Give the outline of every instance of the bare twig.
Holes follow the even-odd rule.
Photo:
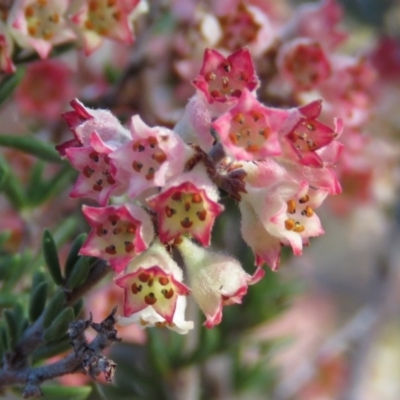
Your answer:
[[[34,368],[26,368],[18,370],[4,369],[0,371],[0,387],[16,384],[26,384],[22,394],[24,398],[38,397],[42,394],[39,386],[43,381],[81,370],[85,372],[90,376],[95,378],[101,373],[103,373],[107,381],[111,381],[116,367],[115,363],[105,357],[101,352],[108,347],[114,342],[121,341],[116,337],[117,332],[114,327],[116,321],[114,317],[116,311],[116,307],[102,323],[93,323],[91,317],[87,320],[82,320],[71,322],[69,330],[69,334],[73,351],[63,359],[55,363]],[[86,339],[85,335],[85,331],[90,325],[97,333],[96,338],[89,344]]]
[[[3,370],[9,369],[14,371],[27,367],[27,357],[43,342],[43,326],[44,312],[36,321],[34,324],[25,331],[22,337],[13,350],[7,354]],[[94,265],[88,277],[84,283],[69,293],[66,293],[66,305],[68,306],[72,305],[86,293],[111,271],[110,266],[104,261],[98,260]]]

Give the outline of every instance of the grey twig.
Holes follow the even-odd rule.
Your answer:
[[[102,323],[93,323],[91,317],[87,320],[82,320],[71,322],[69,329],[69,334],[73,351],[63,359],[55,363],[34,368],[29,367],[18,370],[4,369],[0,371],[0,387],[17,384],[26,384],[22,394],[24,398],[38,397],[42,395],[40,385],[43,381],[81,370],[94,378],[103,373],[107,381],[111,381],[116,367],[115,363],[105,357],[102,352],[105,348],[109,347],[112,343],[121,340],[116,336],[117,332],[114,327],[116,321],[114,317],[116,311],[116,307],[109,316]],[[90,343],[86,342],[85,331],[90,325],[97,333],[96,338]]]
[[[27,365],[27,357],[43,342],[43,324],[44,312],[36,321],[34,324],[25,331],[22,337],[13,350],[6,355],[4,369],[14,370],[13,371],[25,368]],[[111,271],[111,267],[103,260],[98,260],[94,265],[88,277],[84,283],[69,293],[66,293],[66,305],[68,306],[72,305],[86,293]]]

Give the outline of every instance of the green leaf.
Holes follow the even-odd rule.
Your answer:
[[[14,312],[8,309],[3,310],[4,319],[6,324],[7,340],[7,347],[9,348],[13,348],[19,338],[19,324],[17,320],[16,319]]]
[[[29,310],[29,318],[32,323],[40,316],[44,309],[46,301],[48,287],[47,282],[43,281],[33,288],[30,295]]]
[[[36,271],[33,276],[32,279],[32,289],[33,289],[38,285],[43,282],[46,281],[46,276],[43,270],[41,269],[37,271]]]
[[[84,301],[82,298],[78,300],[73,306],[75,317],[78,317],[82,310],[83,310],[84,305]]]
[[[10,203],[14,208],[14,209],[18,210],[22,209],[25,205],[26,201],[26,197],[25,195],[23,186],[19,178],[14,174],[12,170],[8,169],[8,174],[2,185],[2,190],[7,197]],[[1,141],[1,134],[0,139]]]
[[[65,274],[66,278],[68,278],[72,271],[76,263],[79,259],[80,258],[79,253],[80,250],[87,237],[87,233],[82,233],[76,237],[71,246],[70,249],[69,253],[66,260],[65,267]]]
[[[45,331],[43,337],[46,342],[55,341],[64,335],[68,329],[69,325],[74,319],[74,312],[72,307],[67,307],[59,314],[51,324],[49,328]]]
[[[53,144],[40,140],[31,135],[17,135],[0,134],[0,146],[2,146],[16,149],[34,156],[48,162],[58,163],[62,163],[63,161],[55,149]]]
[[[89,262],[90,258],[89,257],[81,256],[74,266],[73,270],[68,278],[65,286],[69,289],[73,289],[79,286],[84,283],[90,271],[91,267]]]
[[[55,319],[60,313],[62,310],[64,306],[65,301],[65,297],[63,291],[59,290],[55,294],[47,306],[45,310],[44,316],[43,319],[43,327],[48,328]]]
[[[62,167],[53,177],[46,181],[42,182],[42,191],[40,196],[38,199],[39,205],[54,195],[60,193],[65,187],[70,185],[71,181],[76,177],[77,171],[73,169],[69,163],[65,163]]]
[[[63,386],[47,385],[43,385],[41,388],[43,395],[42,399],[55,400],[53,399],[62,400],[86,400],[91,393],[93,389],[91,386],[71,387]]]
[[[49,358],[65,352],[71,349],[70,339],[68,335],[64,337],[55,342],[48,343],[34,350],[32,354],[32,362],[35,363],[41,360]]]
[[[0,158],[0,189],[1,191],[6,184],[6,183],[9,177],[10,172],[9,167],[6,161],[1,157]]]
[[[63,282],[63,277],[62,277],[60,265],[58,257],[57,250],[54,240],[50,232],[46,229],[45,229],[42,242],[43,246],[43,252],[45,260],[51,276],[53,280],[57,285],[61,285]]]
[[[25,68],[20,66],[19,66],[14,74],[10,75],[3,80],[0,85],[0,104],[1,104],[10,97],[16,88],[23,77],[25,73]]]

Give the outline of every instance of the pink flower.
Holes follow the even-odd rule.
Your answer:
[[[242,298],[247,292],[248,285],[252,285],[260,280],[264,274],[263,270],[257,269],[253,276],[246,273],[236,259],[225,255],[212,252],[196,245],[188,239],[182,238],[183,240],[178,244],[178,248],[182,255],[187,269],[191,285],[191,292],[195,300],[206,316],[205,327],[210,328],[220,323],[222,319],[222,309],[224,305],[241,304]]]
[[[227,153],[238,160],[253,160],[262,159],[269,156],[276,156],[281,154],[281,147],[277,136],[287,135],[300,118],[298,112],[292,112],[285,110],[269,108],[259,103],[250,91],[244,89],[236,105],[212,123],[212,127],[216,130]]]
[[[89,55],[99,47],[105,38],[122,42],[128,44],[134,43],[133,20],[136,15],[137,7],[140,1],[138,0],[85,0],[82,4],[80,9],[70,18],[75,27],[77,34],[83,42],[85,54]]]
[[[250,53],[248,49],[244,48],[236,51],[226,58],[214,49],[206,49],[204,55],[203,64],[199,74],[194,80],[193,84],[205,97],[208,103],[229,103],[236,102],[241,95],[243,90],[246,88],[251,91],[255,90],[259,84],[258,78],[256,76],[254,67]]]
[[[90,145],[91,136],[93,132],[96,132],[103,142],[107,143],[108,146],[113,149],[130,140],[130,134],[128,130],[122,126],[118,119],[108,110],[98,109],[95,110],[87,108],[78,100],[74,99],[70,103],[74,111],[65,112],[62,116],[74,135],[74,139],[68,141],[61,144],[56,147],[61,156],[65,156],[66,149],[70,147],[77,147]]]
[[[331,77],[321,84],[319,90],[324,99],[334,111],[335,115],[343,119],[347,126],[359,126],[370,118],[372,105],[374,100],[374,93],[373,89],[377,78],[377,73],[371,64],[364,58],[357,58],[346,56],[334,56],[331,63],[333,71]]]
[[[319,2],[313,3],[307,3],[298,7],[296,14],[292,19],[292,24],[287,28],[291,35],[295,37],[307,37],[318,41],[325,47],[330,50],[335,48],[347,38],[348,34],[336,26],[341,22],[343,13],[341,6],[334,0],[320,0]]]
[[[121,326],[136,323],[143,328],[152,326],[167,327],[183,335],[193,328],[193,321],[185,321],[184,314],[186,303],[186,297],[189,293],[189,289],[182,283],[183,274],[181,269],[169,255],[161,243],[156,242],[145,252],[135,258],[128,266],[128,273],[116,279],[115,283],[124,289],[124,298],[123,317],[119,317],[118,322]]]
[[[182,173],[186,162],[193,153],[192,149],[185,145],[185,144],[176,133],[164,127],[157,127],[149,128],[137,114],[131,120],[131,129],[132,140],[122,146],[110,155],[112,163],[115,168],[114,173],[116,179],[127,183],[129,187],[128,191],[128,195],[133,198],[139,195],[146,190],[153,187],[162,186],[170,179]]]
[[[242,225],[241,229],[243,238],[253,250],[256,256],[256,265],[261,266],[265,260],[273,270],[278,268],[281,244],[291,246],[295,255],[301,255],[303,244],[308,244],[310,237],[318,236],[324,233],[319,219],[314,210],[321,204],[328,194],[327,190],[319,190],[311,189],[305,181],[299,183],[288,177],[287,173],[277,165],[269,163],[265,167],[262,162],[259,167],[253,165],[249,166],[250,181],[246,188],[247,193],[242,194],[242,200],[240,204],[240,208],[242,215]],[[265,179],[265,187],[260,185]]]
[[[0,71],[7,73],[11,73],[15,72],[15,66],[12,61],[12,56],[14,47],[13,42],[8,29],[4,23],[4,22],[0,20]]]
[[[211,231],[216,217],[223,211],[223,207],[218,203],[218,196],[217,189],[201,168],[201,165],[190,172],[182,174],[163,188],[160,194],[154,196],[149,199],[148,203],[158,215],[159,231],[160,240],[165,243],[180,237],[183,234],[188,233],[198,240],[204,246],[209,246],[211,237]]]
[[[11,33],[20,47],[28,49],[34,49],[42,59],[47,58],[52,50],[53,46],[73,40],[75,36],[68,26],[64,16],[69,4],[69,0],[20,0],[14,2],[13,6],[10,12],[9,21],[11,29]]]
[[[125,189],[124,185],[117,182],[112,175],[111,170],[109,154],[114,150],[104,142],[102,140],[96,131],[91,134],[89,145],[81,147],[70,147],[65,149],[65,153],[72,166],[77,169],[80,173],[72,191],[69,195],[74,198],[79,197],[85,197],[94,199],[98,201],[101,206],[106,205],[111,194],[121,195]]]
[[[329,145],[342,133],[343,125],[341,120],[334,120],[335,124],[335,130],[317,120],[321,112],[322,104],[322,100],[317,100],[297,109],[300,113],[301,117],[299,121],[289,133],[285,135],[283,140],[284,152],[285,157],[296,160],[302,164],[313,167],[320,167],[325,163],[318,150],[325,148]],[[340,151],[335,145],[334,151]]]
[[[295,91],[309,91],[319,86],[319,84],[329,77],[331,73],[331,68],[329,60],[322,47],[318,41],[305,38],[298,38],[285,44],[280,48],[277,59],[277,64],[278,70],[284,80],[288,81]]]
[[[25,75],[16,91],[16,100],[22,112],[33,117],[41,117],[45,119],[54,119],[59,117],[64,107],[66,100],[74,95],[76,90],[72,81],[72,72],[65,63],[55,59],[38,61],[28,64]]]
[[[274,31],[266,13],[256,5],[249,1],[235,0],[233,1],[220,1],[212,5],[215,11],[220,27],[221,32],[213,46],[235,51],[244,46],[249,46],[253,56],[260,56],[272,43],[275,38]]]
[[[92,229],[87,240],[81,249],[80,254],[97,257],[107,260],[116,272],[121,272],[134,257],[147,249],[154,236],[153,226],[149,215],[141,208],[134,205],[125,204],[120,206],[111,206],[99,208],[93,207],[83,206],[82,211]]]

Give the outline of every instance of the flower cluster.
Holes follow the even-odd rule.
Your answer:
[[[9,12],[0,14],[0,69],[7,73],[15,72],[15,66],[13,62],[14,49],[16,45],[21,49],[35,51],[42,60],[48,58],[53,48],[58,45],[68,43],[76,43],[83,48],[86,55],[90,54],[98,48],[106,38],[129,44],[134,42],[133,22],[139,14],[147,11],[147,3],[143,0],[19,0],[15,0]]]
[[[183,334],[193,327],[193,321],[185,321],[186,298],[190,293],[205,315],[207,328],[221,323],[223,306],[241,302],[249,286],[262,278],[264,263],[274,270],[278,269],[281,246],[291,246],[295,255],[300,255],[311,238],[322,234],[323,229],[316,210],[328,195],[338,194],[341,189],[333,169],[341,148],[338,138],[342,130],[342,121],[334,119],[328,125],[320,120],[322,100],[314,100],[300,107],[274,108],[261,103],[256,93],[259,83],[249,48],[241,48],[227,56],[213,49],[206,49],[200,72],[193,82],[196,92],[189,101],[181,118],[173,130],[160,126],[148,127],[137,114],[133,116],[125,128],[110,111],[89,109],[76,99],[71,102],[73,110],[62,114],[74,137],[56,148],[80,173],[70,196],[92,199],[98,203],[97,207],[83,206],[83,213],[92,230],[80,253],[107,260],[116,273],[115,284],[123,289],[124,303],[120,324],[136,323],[143,327],[154,326],[167,327]],[[248,274],[234,257],[210,251],[212,229],[216,219],[224,210],[220,197],[222,191],[240,204],[242,237],[254,252],[256,269],[252,275]],[[172,255],[174,249],[180,252],[188,279]]]

